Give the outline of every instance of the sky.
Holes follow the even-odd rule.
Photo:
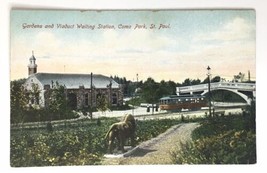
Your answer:
[[[256,73],[256,15],[254,10],[174,10],[138,11],[74,11],[52,10],[12,10],[10,16],[10,74],[11,80],[26,78],[28,74],[27,66],[33,50],[38,67],[37,72],[62,73],[87,73],[102,74],[108,76],[114,76],[125,77],[129,80],[136,80],[136,73],[139,80],[146,80],[149,76],[157,81],[166,80],[172,80],[176,82],[182,82],[187,78],[204,80],[207,76],[207,66],[211,67],[211,73],[213,77],[218,75],[229,80],[240,72],[247,74],[249,70],[251,77],[255,81]],[[80,25],[95,26],[95,29],[81,29],[76,25]],[[99,25],[105,25],[114,26],[114,28],[97,29]],[[33,25],[42,25],[42,28],[32,28]],[[64,26],[68,25],[72,28],[60,28],[59,25]],[[119,29],[121,25],[128,26],[128,28]],[[46,24],[54,27],[45,29]],[[139,29],[135,29],[136,24],[140,25]],[[165,28],[160,28],[161,23]],[[141,27],[145,25],[145,29]]]

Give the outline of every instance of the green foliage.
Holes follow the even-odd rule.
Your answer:
[[[93,120],[82,121],[72,127],[64,128],[55,126],[52,132],[48,132],[44,129],[26,130],[18,131],[20,130],[11,130],[11,141],[10,145],[11,150],[10,157],[12,167],[44,166],[78,165],[93,165],[100,164],[100,162],[107,149],[107,142],[104,137],[111,124],[119,120],[108,118],[101,118],[101,124],[96,125],[98,120]],[[137,121],[137,126],[136,139],[138,143],[149,139],[158,135],[181,121],[177,119],[167,119],[165,120],[157,120]]]
[[[181,85],[182,86],[187,86],[196,85],[201,83],[200,79],[192,79],[186,78],[188,79],[185,79]]]
[[[90,142],[93,135],[91,133],[81,129],[70,133],[62,131],[55,131],[51,133],[43,133],[34,135],[34,137],[29,135],[22,135],[22,137],[16,136],[16,138],[11,139],[11,166],[17,167],[18,166],[38,166],[73,165],[96,164],[100,160],[96,152],[89,152],[94,150],[99,146],[93,145],[88,146],[86,142]],[[18,141],[22,141],[19,144]],[[81,140],[87,140],[85,141]]]
[[[256,101],[254,100],[252,100],[250,106],[248,106],[244,109],[242,114],[245,122],[244,125],[246,130],[251,130],[255,132],[256,130]]]
[[[78,115],[74,112],[70,111],[66,111],[64,117],[59,114],[55,114],[52,116],[51,117],[51,113],[48,109],[42,108],[38,109],[29,109],[25,111],[24,112],[24,122],[36,122],[51,121],[56,120],[69,119],[78,118]]]
[[[216,76],[210,80],[212,81],[210,82],[220,82],[221,81],[221,77],[220,76]]]
[[[149,78],[143,83],[142,87],[142,91],[141,96],[143,100],[148,103],[154,103],[152,104],[158,103],[159,99],[164,96],[171,95],[175,94],[176,92],[176,85],[174,82],[170,81],[166,82],[163,80],[159,83],[155,82],[154,79],[150,78]]]
[[[181,145],[182,147],[178,150],[172,153],[173,162],[177,164],[249,164],[256,163],[256,138],[255,131],[251,129],[246,128],[247,119],[241,116],[233,115],[234,116],[222,117],[218,118],[212,121],[206,121],[202,123],[202,125],[195,130],[192,135],[193,141]]]
[[[172,126],[177,124],[181,122],[180,119],[161,119],[163,120],[156,119],[158,120],[154,120],[138,121],[137,124],[137,142],[139,143],[155,137],[164,132],[169,128]]]
[[[174,163],[179,164],[247,164],[256,163],[256,148],[255,141],[256,139],[255,134],[250,131],[248,132],[243,130],[241,131],[231,130],[222,133],[219,135],[215,135],[208,137],[198,139],[191,143],[182,144],[182,148],[177,152],[172,153],[174,159]]]
[[[112,75],[111,78],[122,86],[123,94],[124,96],[128,96],[128,97],[132,96],[135,91],[135,90],[138,86],[139,85],[135,83],[129,80],[128,80],[124,77],[119,77],[115,75],[114,78]],[[138,82],[141,83],[143,82]]]
[[[144,82],[142,89],[142,98],[148,103],[156,103],[160,97],[156,94],[156,90],[158,89],[158,85],[152,78],[148,78],[147,81]]]
[[[100,94],[97,96],[97,110],[101,112],[106,112],[104,111],[108,110],[108,102],[105,96],[106,95]]]
[[[52,117],[58,115],[60,118],[62,115],[62,119],[66,117],[67,113],[67,102],[65,90],[65,87],[61,85],[60,86],[58,82],[54,83],[56,84],[53,83],[52,88],[49,92],[48,104],[48,108],[52,115]]]
[[[102,123],[100,127],[94,122],[87,120],[87,122],[81,122],[74,127],[64,128],[55,126],[52,132],[48,132],[44,129],[40,130],[11,131],[11,166],[15,167],[28,166],[49,166],[72,165],[90,165],[99,164],[100,159],[106,149],[105,146],[104,136],[109,127],[109,125],[115,122],[114,119],[104,119],[105,123]]]
[[[67,103],[64,86],[60,85],[56,82],[46,95],[48,98],[47,108],[40,108],[38,104],[40,99],[40,89],[37,84],[32,84],[30,91],[26,90],[23,85],[25,83],[25,79],[17,80],[11,82],[11,124],[18,123],[30,122],[43,121],[65,119],[69,119],[77,117],[77,115],[68,109]],[[33,105],[28,103],[33,102]]]
[[[25,81],[25,79],[21,79],[23,80],[19,80],[11,81],[10,85],[11,87],[10,95],[11,113],[11,123],[15,123],[24,122],[25,114],[26,109],[27,111],[27,105],[29,101],[29,95],[23,86],[23,84]]]

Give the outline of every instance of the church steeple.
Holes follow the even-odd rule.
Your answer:
[[[28,75],[31,75],[37,73],[37,64],[35,63],[36,59],[34,56],[34,52],[32,50],[32,55],[29,59],[30,64],[29,62],[28,67]]]

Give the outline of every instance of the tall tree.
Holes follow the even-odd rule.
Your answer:
[[[101,94],[98,94],[97,97],[97,101],[96,99],[97,103],[97,110],[103,113],[104,112],[108,110],[108,103],[106,98],[105,95]]]
[[[221,77],[220,76],[216,76],[210,80],[212,81],[210,82],[220,82],[221,81]]]
[[[66,118],[67,108],[67,101],[66,97],[65,88],[63,85],[59,85],[59,84],[57,81],[54,85],[54,82],[52,85],[52,89],[50,90],[48,106],[49,109],[52,114],[52,116],[58,117],[59,119]],[[53,118],[51,117],[50,117],[51,119]]]
[[[191,79],[187,78],[187,80],[186,78],[182,84],[182,86],[187,86],[200,84],[201,83],[200,79]]]
[[[38,109],[39,107],[40,93],[41,91],[37,84],[33,83],[32,82],[31,91],[27,91],[29,92],[29,96],[32,101],[33,99],[33,105],[31,105],[34,109]]]
[[[157,103],[157,102],[160,97],[158,94],[159,90],[158,89],[158,85],[150,76],[143,84],[142,90],[142,94],[141,95],[146,102],[151,103]]]
[[[169,80],[168,83],[169,91],[170,95],[175,95],[176,94],[176,90],[177,84],[173,81]]]
[[[29,101],[29,95],[23,86],[25,79],[23,79],[19,80],[11,81],[10,87],[11,86],[10,94],[11,114],[11,123],[20,123],[24,121],[25,111],[27,110],[27,106]]]
[[[221,81],[221,77],[219,76],[215,76],[214,78],[210,79],[210,82],[220,82]],[[208,83],[208,77],[206,77],[203,81],[202,83],[204,84]]]
[[[182,86],[188,86],[192,85],[191,82],[191,81],[188,77],[187,80],[186,78],[182,84]]]

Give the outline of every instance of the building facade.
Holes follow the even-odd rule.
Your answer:
[[[49,93],[56,83],[64,87],[64,91],[66,98],[70,104],[68,106],[72,109],[80,109],[88,107],[97,107],[98,102],[98,98],[104,98],[106,102],[109,106],[119,106],[123,104],[123,95],[121,86],[111,78],[100,74],[78,74],[56,73],[37,73],[36,59],[33,54],[29,60],[28,71],[29,75],[24,85],[27,90],[31,91],[37,88],[39,92],[39,97],[32,97],[29,101],[29,105],[38,105],[41,107],[46,107],[49,102]]]

